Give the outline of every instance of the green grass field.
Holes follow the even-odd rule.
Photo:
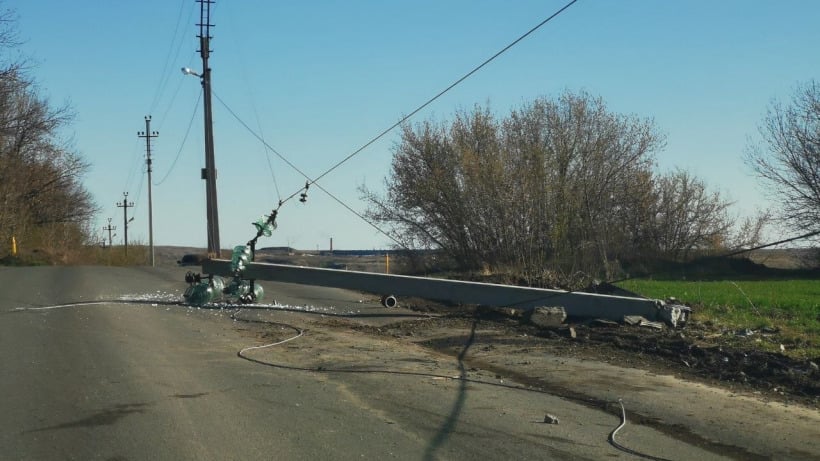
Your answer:
[[[651,298],[665,299],[673,297],[694,307],[694,319],[703,322],[709,322],[718,327],[734,329],[772,327],[780,330],[784,340],[796,347],[801,347],[806,355],[820,355],[820,280],[723,281],[674,281],[652,280],[629,280],[617,284],[621,287]]]

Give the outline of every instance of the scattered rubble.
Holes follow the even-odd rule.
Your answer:
[[[551,414],[547,413],[544,418],[544,423],[547,424],[559,424],[559,418]]]
[[[660,322],[654,322],[648,320],[642,316],[624,316],[623,320],[625,324],[637,326],[642,326],[656,329],[661,330],[664,328],[664,323]]]
[[[675,298],[670,298],[665,302],[661,302],[659,308],[658,317],[667,324],[674,328],[683,328],[691,315],[691,308],[687,306],[678,303]]]
[[[524,319],[534,325],[543,328],[557,328],[563,326],[567,316],[565,309],[562,307],[536,307],[525,312]]]
[[[415,329],[419,340],[436,349],[448,349],[465,340],[449,334],[453,329],[469,329],[477,321],[480,328],[506,338],[492,344],[499,348],[509,347],[516,351],[535,345],[548,348],[554,353],[599,360],[702,380],[735,390],[745,390],[765,397],[820,406],[820,357],[792,358],[781,353],[762,350],[759,342],[768,342],[775,348],[792,346],[776,328],[765,327],[750,330],[724,329],[710,323],[703,323],[689,317],[691,311],[686,307],[686,329],[675,329],[668,325],[651,322],[640,316],[626,316],[621,323],[568,317],[560,325],[543,327],[523,319],[526,310],[477,308],[473,306],[437,306],[426,304],[423,311],[439,313],[438,317],[425,320],[423,325],[410,322],[402,322],[383,328],[379,333],[400,336]],[[436,332],[447,337],[446,341],[427,342],[424,338],[435,336]]]

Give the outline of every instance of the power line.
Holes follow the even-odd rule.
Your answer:
[[[369,220],[350,206],[315,181],[311,181],[310,177],[300,170],[281,154],[270,146],[245,123],[215,92],[214,96],[232,116],[254,136],[263,143],[273,152],[307,180],[305,187],[299,190],[298,194],[302,193],[308,189],[311,184],[319,189],[343,207],[358,217],[363,221],[404,249],[410,250],[407,246]],[[285,202],[281,198],[276,209],[277,212]]]
[[[161,185],[169,177],[175,166],[181,154],[184,147],[193,124],[193,122],[198,111],[199,105],[202,95],[202,91],[200,91],[198,98],[194,106],[194,109],[183,139],[176,155],[169,169],[160,181],[153,184],[157,186]]]
[[[137,155],[138,150],[141,144],[138,139],[134,141],[134,146],[130,155],[133,162],[130,169],[126,180],[125,187],[126,191],[131,189],[132,183],[134,176],[141,164],[141,155]]]
[[[217,100],[234,118],[239,123],[253,136],[267,147],[272,152],[295,171],[304,177],[308,182],[312,182],[310,177],[268,143],[246,123],[222,100],[216,92],[212,90],[213,95]],[[303,190],[301,189],[289,198],[291,198]]]
[[[720,257],[729,257],[738,255],[744,253],[753,251],[794,241],[799,240],[805,239],[819,235],[820,235],[820,230],[789,238],[778,241],[765,244],[757,246],[747,249],[742,249],[738,250],[719,256]]]
[[[281,194],[275,174],[273,166],[270,157],[269,151],[267,147],[265,147],[265,156],[271,176],[277,196],[277,199],[281,200]],[[257,123],[259,127],[261,133],[261,122],[257,113],[256,117],[257,119]],[[256,113],[256,110],[253,111]]]
[[[193,3],[188,0],[180,0],[180,6],[171,42],[169,44],[168,50],[160,77],[160,80],[149,110],[149,113],[153,112],[162,97],[170,75],[169,68],[171,62],[176,62],[184,42],[180,33],[180,27],[182,20],[184,9],[186,3],[190,5],[187,21],[189,23],[194,10]],[[175,45],[177,42],[179,36],[179,44]],[[175,46],[176,50],[172,59]]]
[[[385,135],[409,119],[442,96],[471,76],[498,57],[559,15],[579,0],[572,0],[554,13],[490,57],[424,103],[392,125],[384,130],[376,136],[356,150],[311,181],[311,184],[315,183],[327,175],[380,139]],[[301,189],[288,197],[282,202],[286,202],[293,198],[301,192]]]
[[[817,230],[797,236],[763,244],[749,248],[736,250],[714,256],[711,258],[718,259],[727,258],[749,252],[799,240],[805,239],[820,235],[820,230]],[[645,278],[655,275],[653,273],[629,276],[619,279],[609,281],[606,283],[614,284],[634,279]]]
[[[235,27],[232,14],[228,14],[226,17],[227,24],[230,29],[230,33],[225,34],[233,42],[236,55],[240,62],[240,71],[249,102],[253,111],[257,129],[261,137],[264,141],[264,132],[256,103],[257,99],[254,94],[252,85],[250,83],[247,61],[243,50],[246,48],[240,44],[237,38],[245,29]],[[282,198],[267,145],[263,141],[264,154],[278,200]]]
[[[374,143],[458,85],[527,37],[559,15],[579,0],[572,0],[554,13],[507,45],[477,66],[395,123],[381,132],[369,141],[314,179],[302,171],[270,145],[246,123],[213,91],[213,95],[243,127],[289,166],[304,177],[307,181],[305,186],[284,199],[280,198],[277,210],[285,203],[297,196],[306,192],[310,185],[314,185],[324,192],[334,200],[381,233],[403,247],[405,245],[367,219],[317,183],[321,179],[326,176]]]
[[[368,224],[376,230],[396,243],[403,248],[407,249],[402,243],[385,231],[380,228],[326,189],[312,180],[307,174],[303,172],[275,149],[266,143],[263,138],[256,133],[214,92],[213,95],[233,117],[255,137],[287,164],[301,175],[307,179],[306,187],[299,190],[294,196],[306,190],[311,184],[318,188],[339,204]],[[280,199],[277,210],[286,202]]]
[[[142,172],[140,176],[140,180],[139,185],[137,189],[137,196],[135,201],[136,205],[135,212],[136,214],[136,211],[140,210],[141,203],[140,201],[143,184],[144,184],[146,176],[146,172]]]
[[[162,115],[159,120],[159,127],[162,128],[164,122],[167,118],[169,112],[170,112],[174,105],[175,100],[179,93],[185,80],[185,76],[180,75],[178,78],[178,82],[170,99],[167,104],[166,108],[162,113]]]
[[[387,237],[395,243],[406,250],[411,250],[404,245],[404,244],[369,220],[360,213],[356,211],[337,197],[318,184],[314,182],[314,186],[318,188],[339,204],[358,217],[377,231]]]
[[[215,97],[231,114],[242,125],[255,137],[297,172],[307,179],[309,184],[313,184],[329,174],[403,123],[474,74],[501,55],[572,6],[577,0],[572,0],[554,13],[520,36],[444,89],[393,124],[381,132],[373,138],[314,179],[312,179],[267,143],[260,135],[255,132],[214,93]],[[281,201],[280,204],[287,202],[301,193],[303,189],[301,188]]]

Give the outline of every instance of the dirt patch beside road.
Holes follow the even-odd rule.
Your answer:
[[[569,330],[542,330],[494,312],[470,308],[457,309],[423,306],[427,317],[384,322],[379,317],[299,316],[293,312],[292,320],[307,332],[296,341],[253,353],[254,360],[276,367],[347,376],[354,374],[396,375],[396,380],[380,381],[387,387],[397,385],[399,376],[413,375],[421,387],[402,388],[400,392],[425,393],[433,389],[453,391],[460,386],[472,389],[492,389],[501,409],[505,398],[522,391],[558,397],[619,418],[623,400],[630,423],[645,426],[689,445],[729,459],[815,459],[820,451],[820,441],[813,436],[820,421],[815,380],[818,374],[813,369],[798,377],[803,363],[774,355],[745,354],[739,350],[705,343],[711,333],[700,333],[697,325],[682,331],[662,330],[605,324],[574,324],[575,338],[570,337]],[[262,312],[271,316],[272,324],[253,334],[264,343],[280,341],[293,334],[292,330],[271,327],[276,322],[291,322],[280,313]],[[737,370],[728,365],[724,358],[764,372],[746,372],[747,380],[736,379]],[[588,423],[576,413],[549,409],[563,422]]]
[[[621,325],[604,322],[571,323],[572,328],[542,329],[492,311],[473,308],[438,308],[425,304],[424,311],[438,313],[438,317],[415,321],[403,321],[379,327],[362,325],[355,328],[373,334],[395,336],[440,352],[456,355],[464,348],[465,334],[475,323],[477,329],[492,333],[484,342],[473,347],[491,349],[500,354],[516,355],[524,360],[529,349],[535,349],[561,356],[592,360],[645,370],[658,374],[668,374],[721,387],[730,391],[757,396],[772,401],[797,403],[820,409],[820,357],[808,360],[794,359],[781,354],[756,350],[754,343],[760,336],[740,337],[733,333],[720,332],[694,321],[681,330],[664,329],[660,330],[639,326]]]

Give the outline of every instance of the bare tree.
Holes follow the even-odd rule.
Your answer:
[[[610,112],[601,98],[582,93],[565,92],[555,99],[540,98],[511,112],[509,116],[498,121],[489,109],[477,106],[471,111],[460,111],[451,124],[427,121],[403,127],[401,142],[395,145],[391,175],[385,182],[385,196],[363,189],[364,198],[370,203],[369,218],[392,227],[393,236],[410,248],[439,248],[465,269],[513,270],[531,283],[543,282],[544,271],[557,271],[564,274],[582,272],[611,278],[619,271],[621,261],[662,255],[680,259],[693,250],[722,247],[734,239],[727,211],[730,204],[694,176],[681,171],[659,176],[654,170],[654,153],[664,146],[664,140],[652,120]],[[751,236],[758,230],[750,223],[743,231]]]
[[[403,127],[401,143],[395,149],[391,176],[386,183],[387,194],[384,198],[365,190],[365,198],[371,203],[370,218],[392,226],[396,236],[405,243],[441,248],[464,267],[471,268],[512,266],[527,272],[542,271],[547,261],[563,261],[566,270],[602,267],[608,274],[610,258],[618,256],[612,250],[628,251],[623,239],[637,239],[621,230],[631,211],[641,205],[633,202],[647,198],[635,192],[642,187],[635,184],[651,174],[652,154],[664,142],[651,121],[609,112],[600,98],[566,92],[555,100],[539,99],[512,112],[508,118],[498,122],[487,108],[476,107],[470,112],[459,112],[450,126],[428,122]]]
[[[670,256],[674,259],[687,258],[692,250],[722,248],[726,246],[732,224],[727,213],[730,203],[722,199],[718,192],[710,192],[703,181],[682,170],[678,170],[670,174],[660,177],[656,184],[653,228],[655,234],[653,240],[662,254]]]
[[[89,165],[59,135],[60,130],[71,122],[73,114],[68,106],[55,106],[39,94],[36,86],[27,74],[19,60],[9,59],[6,53],[17,46],[13,12],[4,9],[0,14],[0,75],[0,236],[5,243],[14,233],[20,243],[55,249],[77,246],[87,242],[88,222],[96,211],[96,207],[81,179]]]
[[[750,145],[746,152],[745,160],[779,203],[778,217],[794,229],[803,232],[820,231],[820,88],[814,80],[799,86],[794,92],[791,101],[787,105],[777,101],[772,102],[759,129],[765,145]]]
[[[565,92],[554,100],[540,99],[512,113],[505,127],[507,150],[525,152],[532,160],[520,171],[530,179],[527,189],[538,193],[532,205],[539,213],[534,217],[536,234],[544,240],[535,247],[538,255],[561,261],[567,270],[599,268],[609,277],[620,253],[630,251],[635,240],[627,223],[645,197],[646,179],[651,172],[655,152],[663,146],[663,138],[651,120],[610,112],[601,98],[584,93]],[[533,263],[543,265],[544,258],[535,258]]]

